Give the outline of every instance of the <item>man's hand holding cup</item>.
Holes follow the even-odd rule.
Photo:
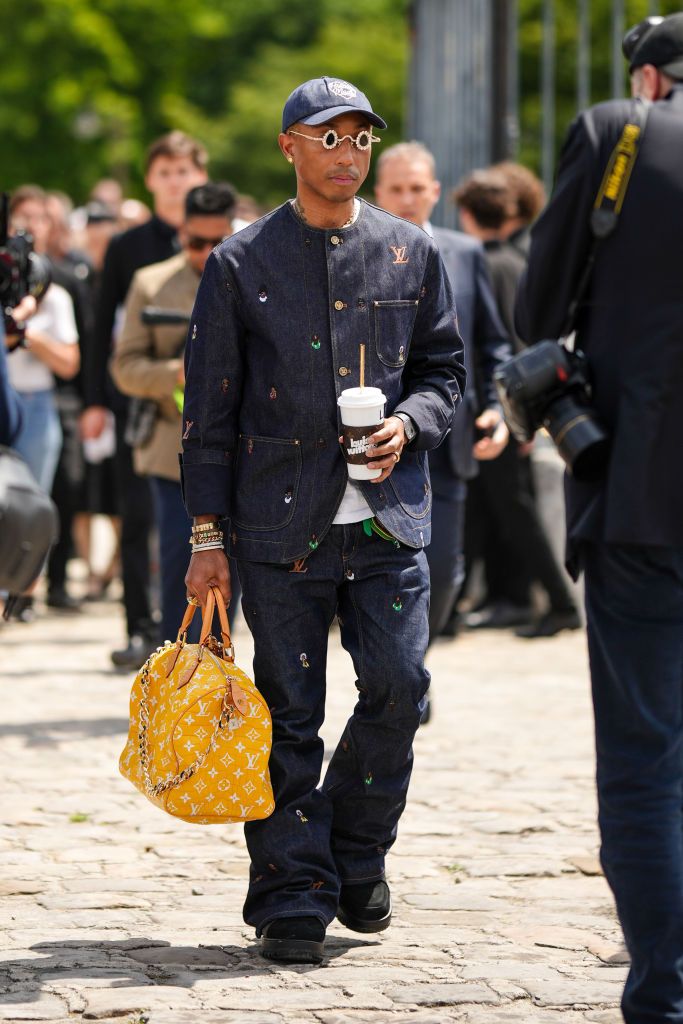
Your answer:
[[[338,399],[343,432],[339,439],[347,465],[349,477],[353,480],[364,480],[379,484],[388,477],[399,460],[406,440],[404,423],[398,416],[384,417],[386,397],[379,388],[361,386],[344,390]]]

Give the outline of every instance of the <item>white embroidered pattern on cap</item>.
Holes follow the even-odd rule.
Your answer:
[[[341,81],[333,81],[329,83],[329,90],[335,95],[348,100],[355,98],[358,92],[348,83]]]

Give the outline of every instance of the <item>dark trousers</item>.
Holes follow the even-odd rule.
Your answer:
[[[454,481],[451,494],[447,497],[433,491],[432,518],[432,540],[426,551],[430,574],[431,593],[429,615],[429,637],[431,642],[440,634],[450,615],[464,578],[464,555],[463,551],[466,501],[468,484],[464,481]]]
[[[589,544],[583,546],[588,637],[596,723],[597,773],[602,864],[614,897],[632,963],[621,1005],[627,1024],[682,1024],[683,1015],[683,549]]]
[[[150,477],[159,539],[161,597],[161,640],[175,640],[187,606],[185,579],[191,555],[190,547],[191,523],[183,503],[180,483],[160,477]],[[232,596],[229,614],[231,624],[240,602],[240,588],[238,575],[231,559]],[[197,610],[188,633],[188,640],[195,643],[199,641],[201,625],[201,614]]]
[[[469,565],[476,557],[482,557],[485,563],[488,601],[492,602],[506,600],[519,605],[528,605],[530,601],[530,583],[535,580],[546,590],[551,610],[560,612],[574,609],[575,604],[563,572],[555,557],[538,512],[533,486],[529,457],[520,457],[517,443],[512,439],[497,459],[480,462],[478,475],[469,485],[466,539]]]
[[[404,808],[412,766],[412,742],[419,723],[429,676],[424,666],[428,627],[429,582],[425,554],[365,534],[361,523],[332,527],[318,548],[306,559],[303,572],[292,572],[292,566],[237,561],[243,590],[242,608],[255,641],[254,679],[272,711],[274,741],[269,765],[277,806],[271,818],[245,825],[245,834],[251,858],[250,884],[243,917],[259,931],[272,919],[285,916],[316,916],[327,925],[336,915],[341,883],[382,879],[386,853],[396,839],[397,823]],[[328,632],[335,613],[339,618],[342,643],[354,662],[358,700],[330,762],[322,787],[318,788],[324,752],[319,730],[324,718]]]
[[[121,516],[121,558],[124,606],[128,636],[141,634],[155,640],[159,631],[152,619],[150,600],[150,534],[154,517],[150,487],[147,479],[134,472],[132,450],[124,439],[126,415],[116,415],[117,446],[115,456],[115,469],[117,492]]]

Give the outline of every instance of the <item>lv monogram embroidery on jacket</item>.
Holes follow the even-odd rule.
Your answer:
[[[394,253],[395,259],[393,260],[393,264],[407,264],[409,261],[409,257],[407,257],[407,246],[390,246],[390,250]]]

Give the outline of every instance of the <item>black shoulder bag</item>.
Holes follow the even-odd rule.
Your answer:
[[[24,460],[12,449],[0,445],[0,590],[15,594],[21,594],[39,574],[51,547],[57,540],[59,525],[57,509],[51,499],[40,487]]]

